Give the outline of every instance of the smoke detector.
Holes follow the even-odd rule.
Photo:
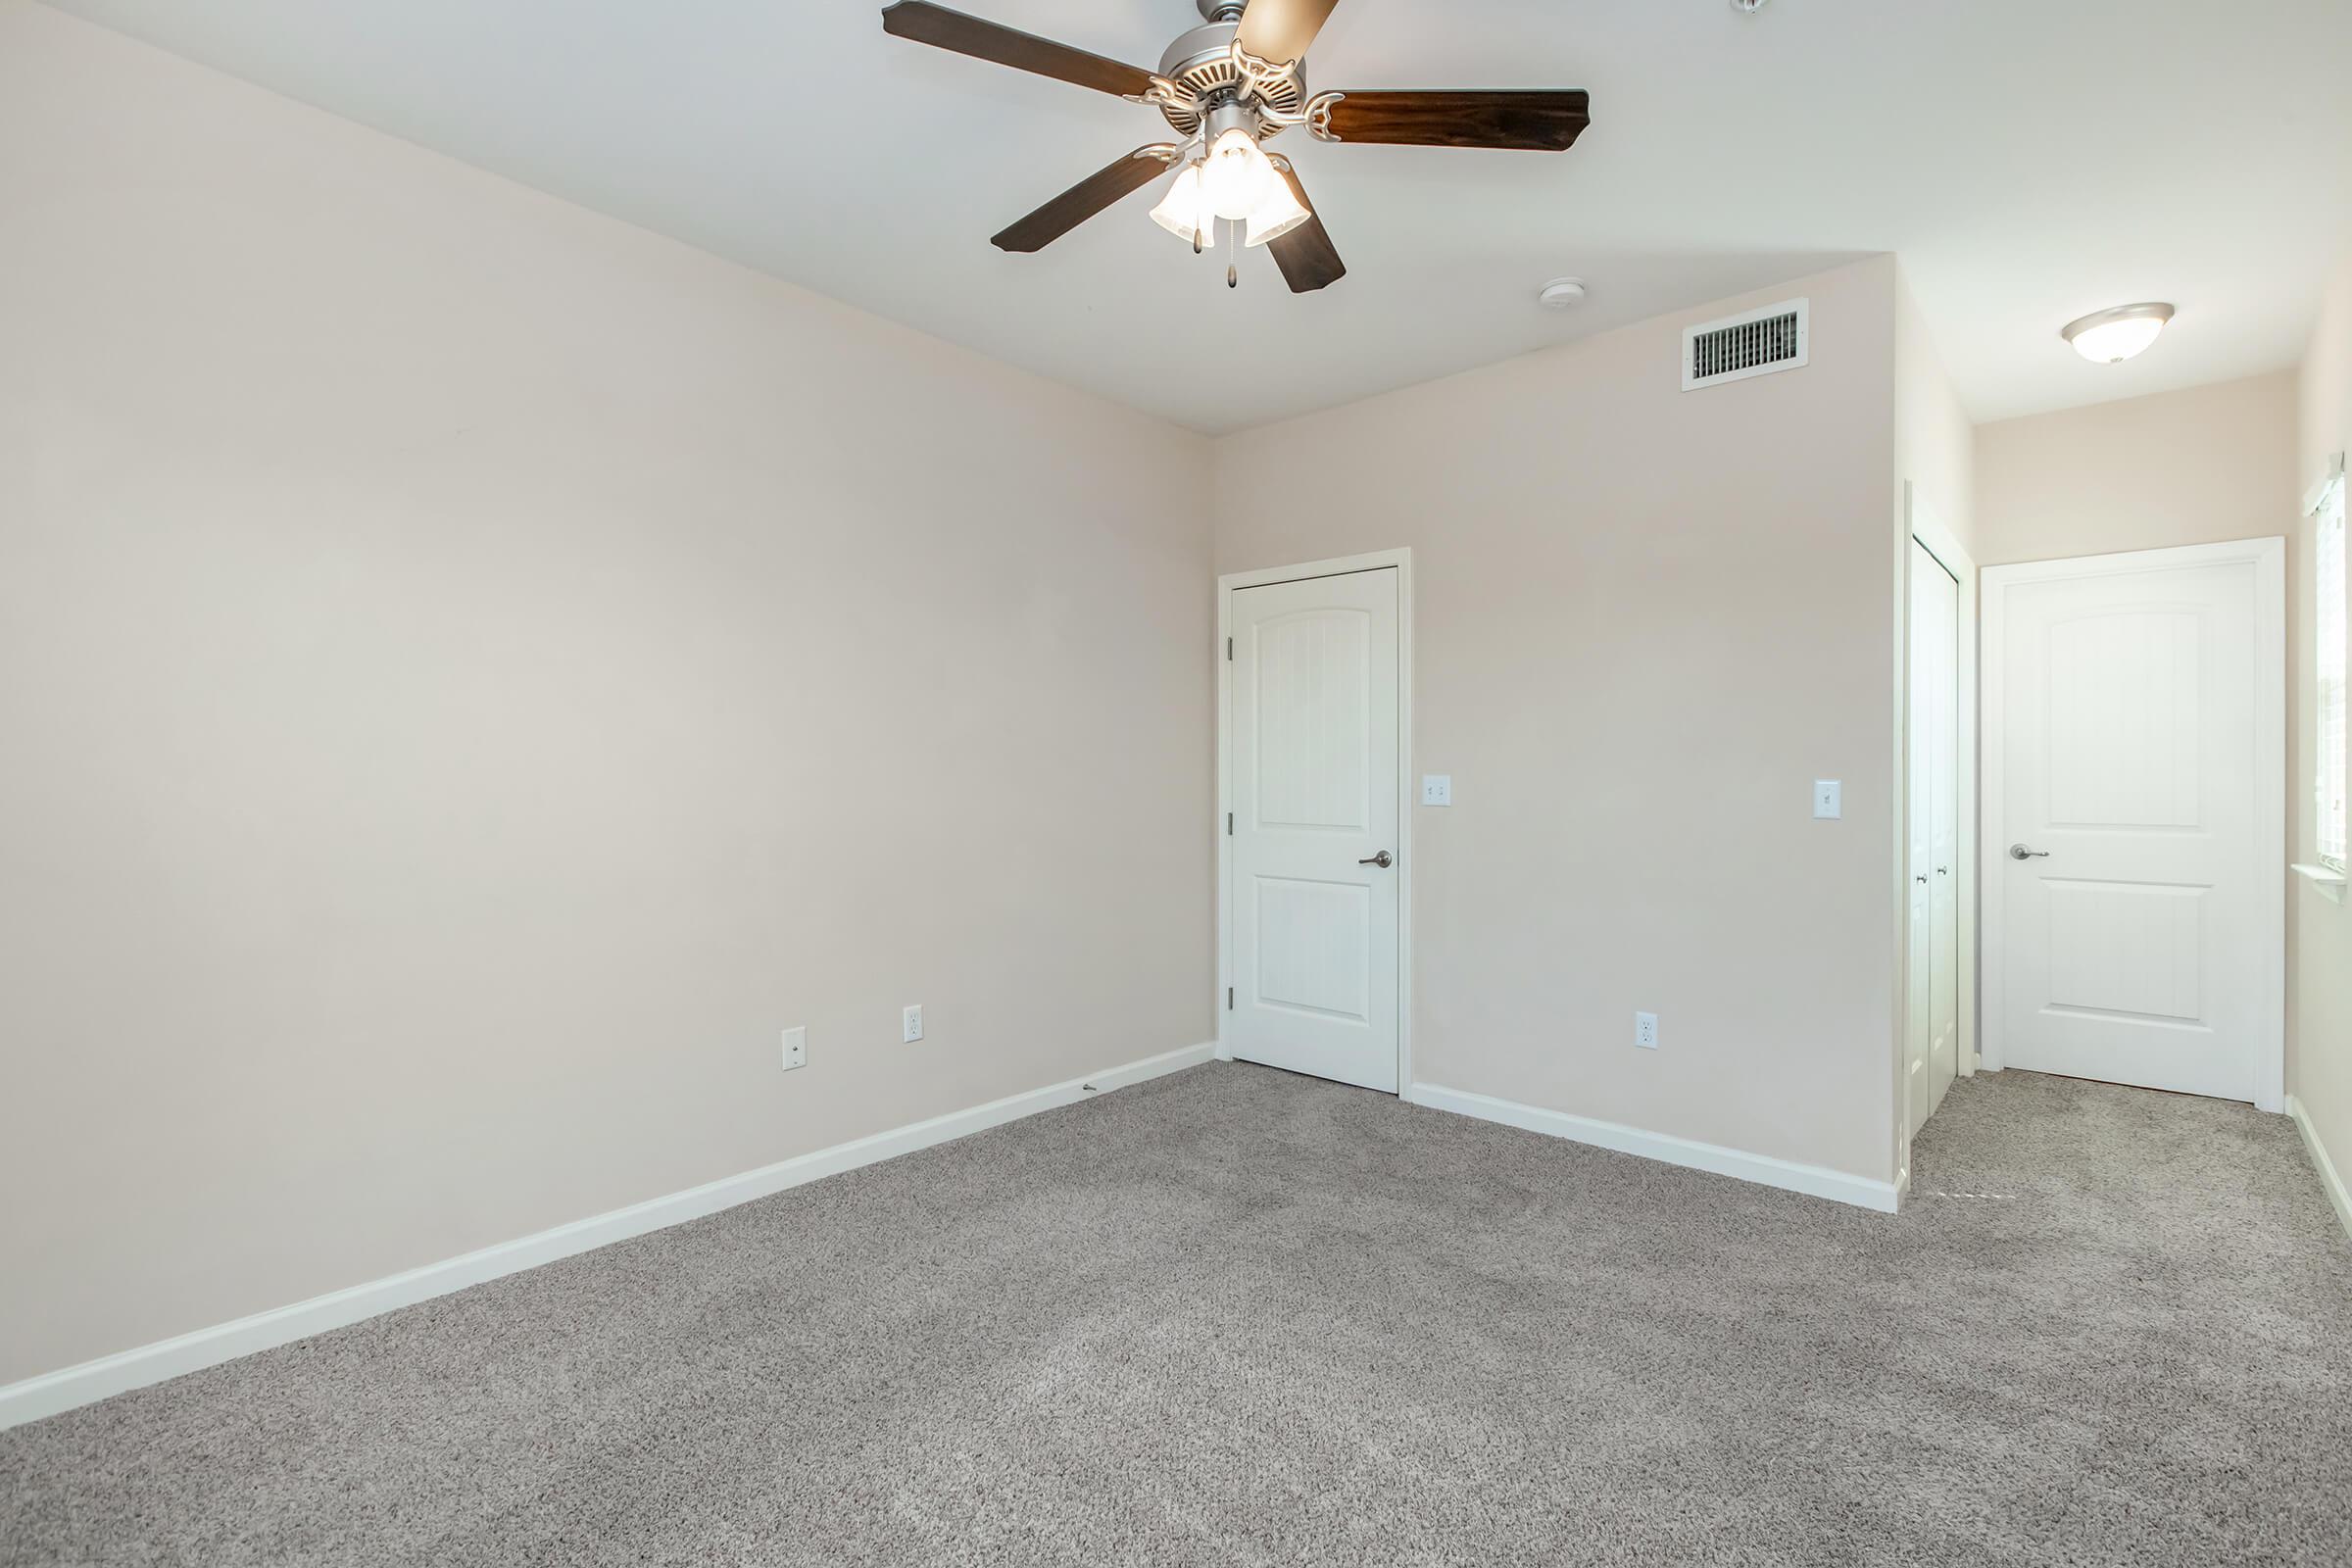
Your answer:
[[[1731,0],[1732,8],[1743,14],[1752,14],[1760,10],[1767,0]]]
[[[1581,305],[1587,297],[1587,288],[1582,279],[1571,277],[1564,277],[1549,282],[1540,291],[1539,298],[1541,304],[1551,310],[1569,310]]]

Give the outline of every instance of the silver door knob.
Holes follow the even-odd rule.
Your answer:
[[[2021,861],[2035,858],[2048,858],[2050,852],[2030,850],[2024,843],[2011,845],[2008,852],[2011,858]]]
[[[1391,867],[1394,863],[1394,858],[1390,852],[1383,850],[1374,857],[1359,860],[1358,864],[1367,865],[1375,865],[1384,869]]]

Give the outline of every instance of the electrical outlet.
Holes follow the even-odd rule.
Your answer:
[[[1635,1044],[1641,1049],[1657,1050],[1659,1045],[1657,1014],[1637,1011]]]
[[[923,1010],[921,1004],[909,1004],[903,1009],[903,1043],[914,1043],[923,1039]]]
[[[781,1042],[781,1070],[790,1071],[807,1065],[807,1031],[805,1026],[796,1026],[783,1030]]]

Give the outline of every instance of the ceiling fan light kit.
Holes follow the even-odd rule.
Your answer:
[[[1152,219],[1170,233],[1193,244],[1197,253],[1214,247],[1214,216],[1208,211],[1202,191],[1201,170],[1198,164],[1187,163],[1161,202],[1152,210]]]
[[[1579,90],[1307,92],[1304,74],[1307,51],[1338,0],[1196,0],[1204,24],[1178,36],[1153,74],[918,0],[900,0],[881,13],[887,33],[1109,93],[1156,109],[1181,140],[1138,148],[993,237],[1001,250],[1033,253],[1175,168],[1177,175],[1150,216],[1158,225],[1201,253],[1215,247],[1220,222],[1237,250],[1267,247],[1294,292],[1312,292],[1339,280],[1347,270],[1289,159],[1266,152],[1264,142],[1295,126],[1321,142],[1566,151],[1589,123],[1589,95]],[[1238,270],[1229,265],[1227,281],[1238,285]]]

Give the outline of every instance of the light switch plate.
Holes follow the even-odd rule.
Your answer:
[[[1815,780],[1813,787],[1813,816],[1818,819],[1840,819],[1842,815],[1842,795],[1841,782],[1835,780]]]
[[[1451,804],[1451,780],[1449,775],[1423,775],[1421,803],[1424,807],[1441,808],[1449,808]]]
[[[804,1067],[807,1063],[807,1031],[805,1026],[796,1026],[783,1030],[781,1042],[781,1070],[789,1071]]]

